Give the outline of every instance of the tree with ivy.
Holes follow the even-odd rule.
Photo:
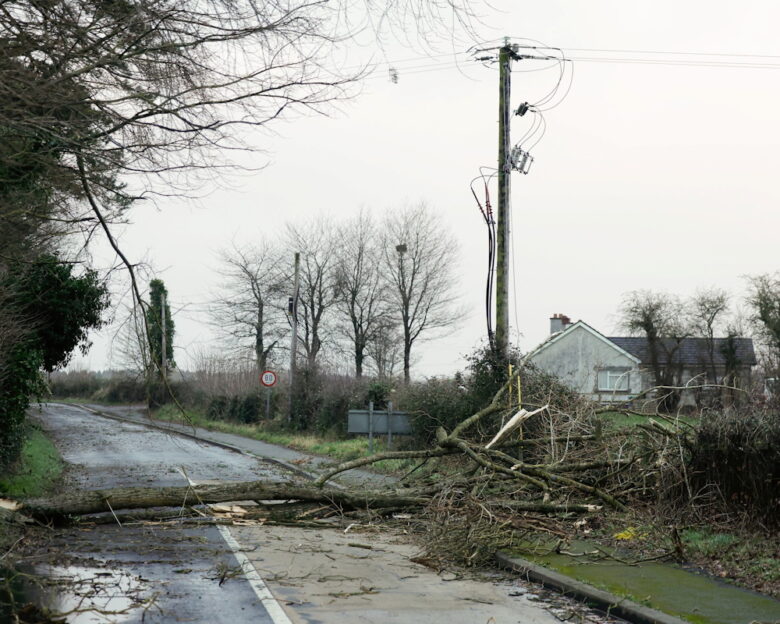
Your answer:
[[[173,350],[174,323],[172,318],[168,301],[168,292],[163,281],[159,279],[155,279],[150,282],[149,303],[146,313],[146,323],[148,334],[149,353],[151,358],[152,374],[161,379],[168,374],[175,365]],[[163,325],[165,330],[165,343],[163,347]],[[165,363],[163,363],[163,348],[165,349]]]
[[[749,277],[749,287],[747,301],[751,311],[753,324],[763,344],[763,351],[764,367],[768,377],[780,378],[780,272],[773,274],[765,274]]]
[[[17,459],[24,439],[25,429],[25,415],[31,396],[45,392],[41,371],[49,372],[68,363],[73,352],[78,348],[84,353],[89,347],[88,332],[103,325],[102,315],[109,303],[107,289],[94,271],[88,270],[79,275],[75,273],[76,265],[62,261],[52,254],[43,254],[31,260],[16,261],[0,269],[0,298],[3,313],[0,324],[12,319],[17,330],[11,339],[0,340],[0,443],[0,471],[5,470]]]

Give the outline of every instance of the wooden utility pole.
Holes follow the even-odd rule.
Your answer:
[[[516,52],[506,43],[499,51],[499,139],[498,162],[498,189],[496,257],[496,289],[495,296],[496,318],[495,341],[497,353],[500,359],[505,360],[508,352],[509,318],[509,267],[510,215],[509,211],[510,201],[510,185],[512,166],[510,160],[510,103],[511,81],[511,61]]]
[[[291,316],[291,334],[289,378],[289,400],[288,421],[292,421],[293,417],[294,399],[294,386],[296,371],[297,357],[298,327],[297,312],[299,289],[300,257],[300,253],[296,251],[294,263],[294,286],[289,313]]]
[[[163,290],[161,294],[161,375],[163,380],[165,380],[167,371],[167,337],[166,316],[167,318],[166,309],[166,294]]]

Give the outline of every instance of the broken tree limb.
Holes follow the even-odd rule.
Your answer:
[[[402,506],[413,507],[425,505],[430,501],[429,497],[415,496],[407,491],[379,490],[346,490],[305,487],[288,484],[257,481],[225,483],[191,486],[151,488],[147,487],[131,487],[69,493],[47,498],[28,499],[22,502],[19,512],[37,519],[51,520],[109,511],[156,507],[183,507],[196,501],[204,503],[217,503],[244,500],[300,500],[332,504],[351,509],[394,507]]]
[[[507,408],[503,404],[503,400],[508,391],[516,382],[520,375],[521,368],[519,366],[516,372],[510,376],[506,383],[497,391],[489,405],[461,422],[453,430],[449,436],[455,438],[460,437],[462,433],[479,422],[483,417],[497,413]]]
[[[494,500],[489,502],[488,507],[493,508],[497,508],[510,509],[514,511],[528,511],[546,513],[592,513],[601,510],[602,507],[598,505],[582,504],[556,504],[540,502],[526,502],[507,500]]]
[[[440,442],[449,447],[457,448],[481,466],[490,470],[504,474],[531,484],[540,489],[545,491],[549,489],[548,485],[544,482],[519,471],[513,471],[481,457],[478,453],[471,449],[465,441],[449,437]]]
[[[402,451],[378,453],[378,454],[345,462],[337,466],[333,469],[321,475],[313,482],[313,486],[318,487],[322,487],[329,480],[336,475],[343,472],[388,459],[423,459],[442,456],[454,453],[453,449],[438,448],[434,449],[417,451]]]
[[[495,445],[507,435],[518,427],[524,422],[533,416],[541,412],[550,406],[546,405],[531,412],[524,409],[520,409],[501,429],[484,448],[489,449]]]

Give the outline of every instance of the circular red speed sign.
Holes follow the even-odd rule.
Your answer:
[[[267,370],[261,374],[260,380],[263,386],[270,387],[274,386],[277,382],[277,375],[273,371]]]

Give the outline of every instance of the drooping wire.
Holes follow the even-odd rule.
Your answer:
[[[492,309],[493,289],[495,277],[496,253],[496,225],[490,201],[489,186],[489,181],[496,173],[491,174],[486,180],[484,168],[480,168],[480,174],[471,181],[470,188],[487,227],[488,239],[488,265],[485,294],[485,311],[488,339],[491,350],[494,346],[494,334],[492,320]],[[482,180],[484,189],[485,201],[483,206],[474,188],[474,184],[478,179]]]

